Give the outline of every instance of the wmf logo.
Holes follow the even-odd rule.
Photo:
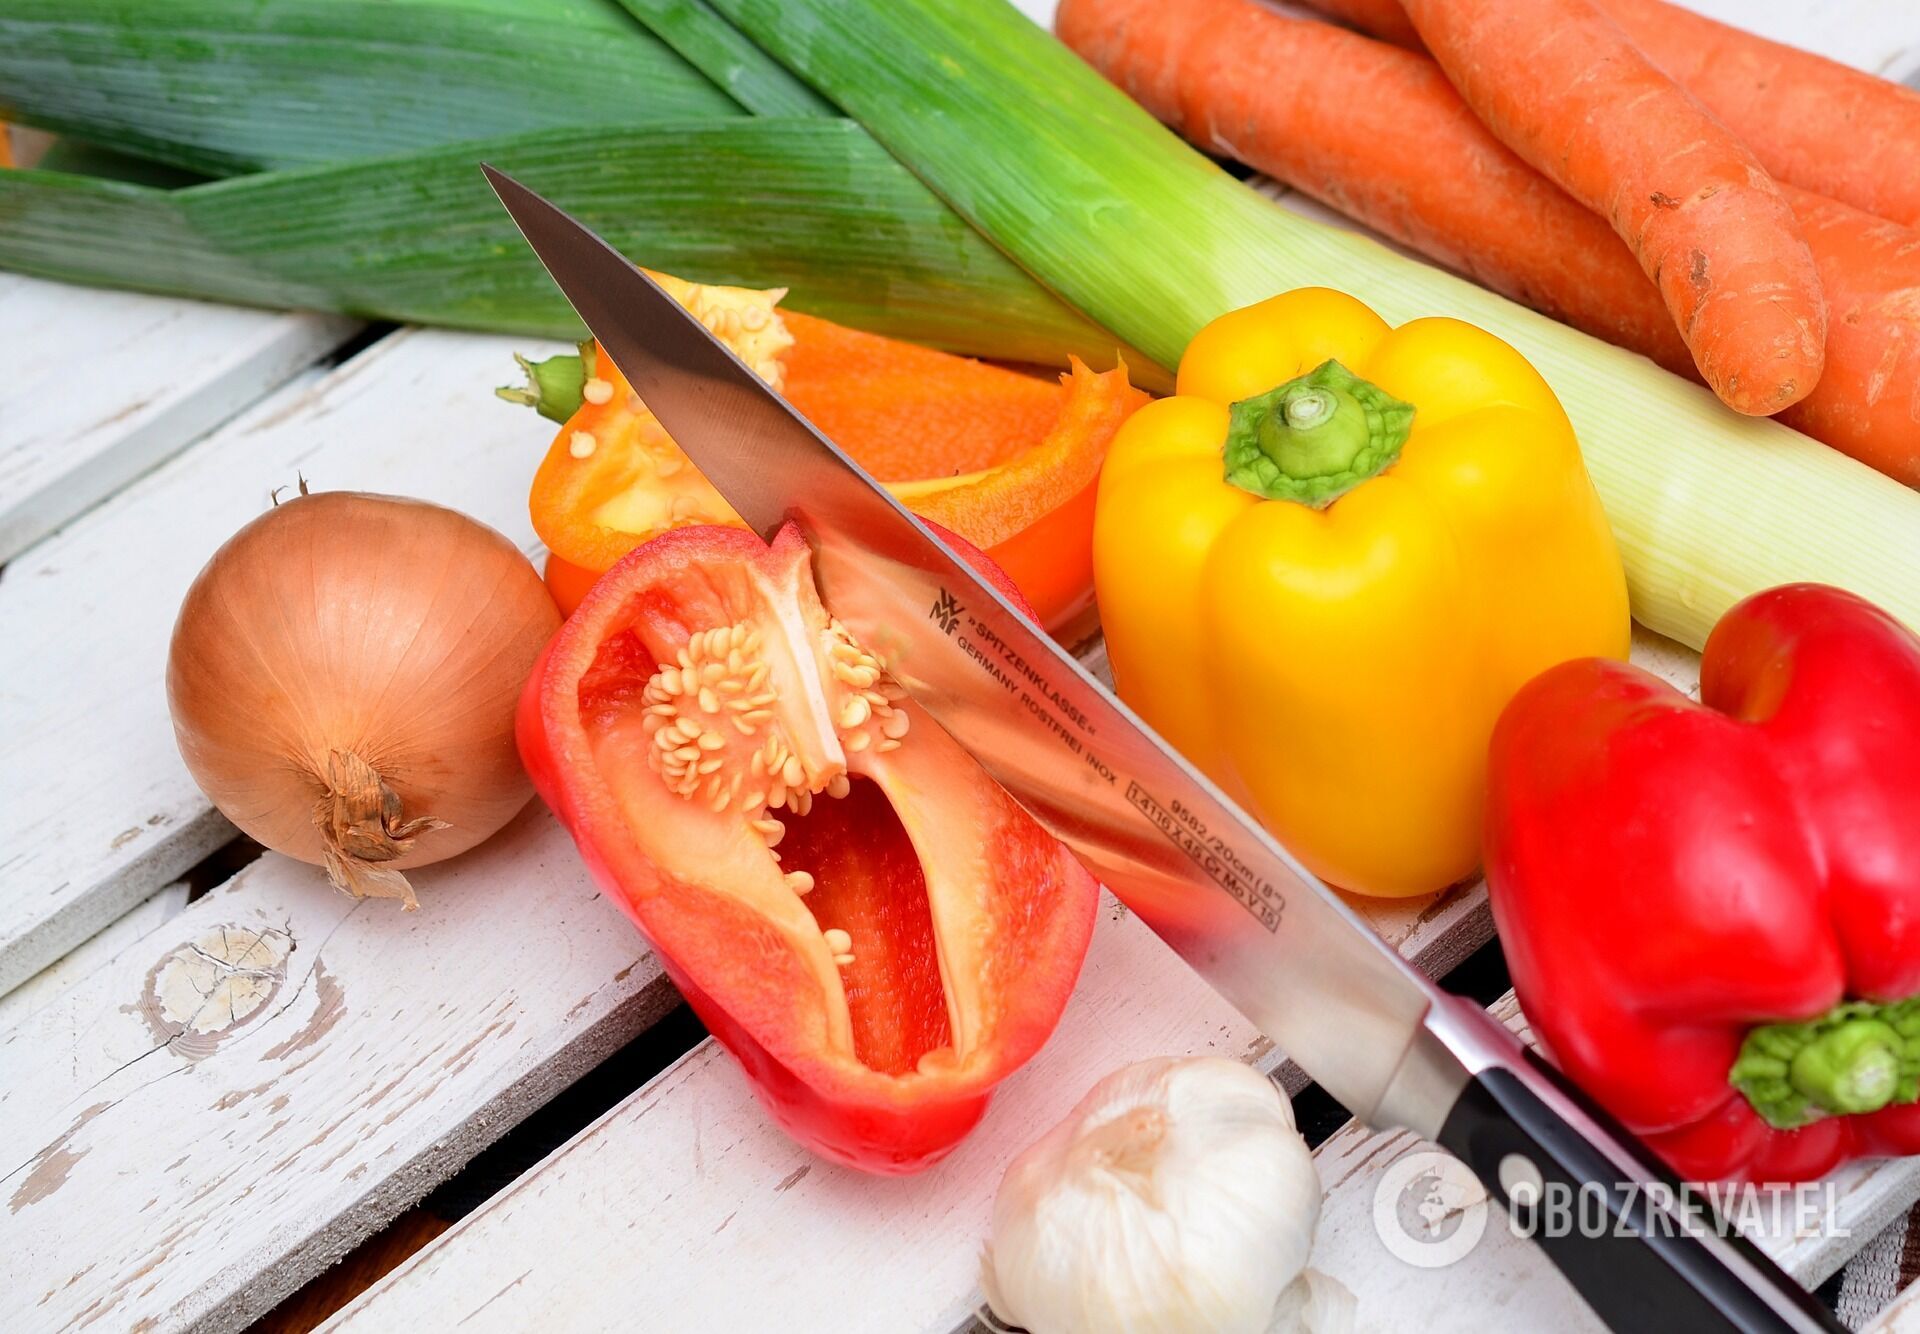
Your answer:
[[[1419,1268],[1442,1268],[1465,1257],[1479,1242],[1487,1227],[1488,1197],[1484,1187],[1464,1165],[1448,1154],[1419,1150],[1396,1160],[1381,1177],[1374,1199],[1374,1221],[1380,1239],[1394,1257]]]
[[[951,635],[958,625],[965,608],[943,587],[930,611],[930,618],[938,624],[945,633]]]

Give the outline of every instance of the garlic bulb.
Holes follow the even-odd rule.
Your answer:
[[[1256,1334],[1273,1326],[1277,1302],[1306,1266],[1321,1200],[1318,1176],[1285,1097],[1267,1078],[1231,1059],[1159,1059],[1133,1064],[1101,1080],[1063,1121],[1014,1160],[1002,1181],[993,1210],[993,1238],[983,1263],[983,1283],[995,1316],[1038,1334],[1174,1334],[1187,1331]],[[1301,1328],[1303,1314],[1334,1310],[1337,1325],[1345,1290],[1316,1274],[1320,1291],[1295,1290],[1283,1328]]]

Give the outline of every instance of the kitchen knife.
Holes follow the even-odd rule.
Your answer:
[[[592,232],[534,193],[489,167],[485,173],[527,240],[613,362],[707,479],[764,538],[793,521],[810,541],[823,600],[910,694],[1174,950],[1355,1115],[1375,1128],[1404,1127],[1451,1150],[1504,1206],[1530,1211],[1546,1190],[1605,1199],[1609,1218],[1597,1235],[1532,1233],[1597,1314],[1620,1331],[1836,1331],[1842,1326],[1745,1239],[1717,1235],[1649,1154],[1478,1006],[1443,991],[1383,943],[1326,887],[711,335],[694,316]]]

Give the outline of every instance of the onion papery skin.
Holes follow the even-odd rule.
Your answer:
[[[423,501],[357,493],[300,495],[247,524],[221,547],[189,587],[174,629],[168,662],[167,693],[180,751],[194,779],[217,808],[245,833],[276,851],[329,869],[336,884],[350,892],[413,900],[401,871],[455,856],[488,838],[523,808],[533,791],[516,755],[512,725],[520,686],[561,619],[535,568],[506,537],[465,515]],[[351,791],[330,790],[328,773],[359,776]],[[331,860],[323,824],[346,834]]]

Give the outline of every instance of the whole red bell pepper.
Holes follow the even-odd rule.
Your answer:
[[[789,527],[769,546],[741,528],[687,527],[659,536],[626,556],[598,581],[537,663],[521,701],[517,741],[529,774],[606,892],[641,927],[667,973],[711,1032],[741,1062],[762,1101],[786,1132],[826,1157],[869,1172],[910,1173],[940,1158],[981,1118],[993,1087],[1035,1053],[1057,1024],[1090,940],[1098,888],[1086,871],[896,686],[819,601],[806,543]]]
[[[1920,727],[1920,639],[1880,610],[1838,589],[1806,584],[1775,588],[1738,603],[1713,629],[1702,658],[1700,703],[1626,663],[1582,659],[1549,670],[1519,691],[1491,739],[1487,864],[1495,919],[1524,1012],[1553,1060],[1688,1179],[1781,1183],[1813,1179],[1850,1157],[1920,1152]]]

